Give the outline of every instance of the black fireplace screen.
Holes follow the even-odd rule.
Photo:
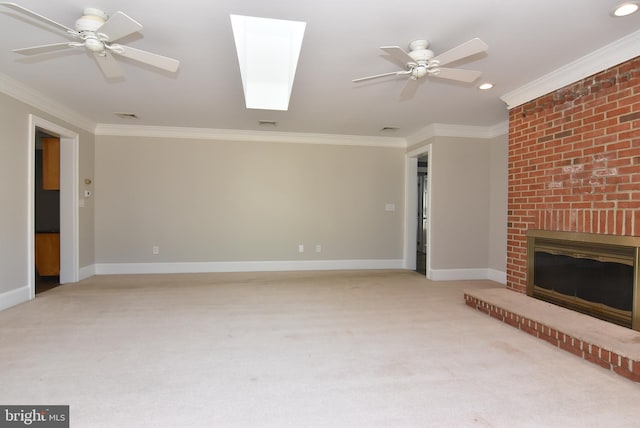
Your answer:
[[[624,311],[633,311],[633,295],[634,273],[633,267],[626,264],[614,262],[604,262],[588,258],[579,258],[566,255],[552,254],[541,251],[536,251],[534,261],[534,284],[539,287],[559,293],[563,295],[576,297],[594,303],[598,303]]]

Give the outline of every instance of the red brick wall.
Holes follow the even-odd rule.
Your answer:
[[[509,174],[508,209],[507,286],[517,291],[526,292],[526,230],[532,229],[640,236],[640,57],[626,62],[510,110],[509,117]]]

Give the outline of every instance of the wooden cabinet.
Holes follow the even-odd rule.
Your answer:
[[[60,237],[59,233],[36,233],[35,238],[35,260],[37,271],[40,276],[57,276],[60,272]]]
[[[60,190],[60,142],[59,138],[42,138],[43,148],[43,190]]]

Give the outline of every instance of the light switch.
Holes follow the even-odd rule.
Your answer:
[[[387,203],[385,206],[385,211],[391,211],[389,212],[395,211],[395,204],[391,203]]]

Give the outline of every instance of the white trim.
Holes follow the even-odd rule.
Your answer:
[[[506,284],[506,272],[488,268],[478,268],[476,269],[441,269],[431,270],[431,280],[439,281],[460,280],[491,280],[502,284]]]
[[[427,194],[428,198],[427,205],[427,234],[426,239],[427,243],[426,266],[426,275],[428,279],[432,279],[430,272],[431,271],[432,247],[431,231],[432,229],[432,180],[435,162],[434,164],[432,145],[430,143],[427,147]]]
[[[27,243],[27,252],[26,256],[27,264],[27,279],[29,290],[29,299],[35,298],[35,144],[36,132],[35,117],[29,114],[29,120],[27,136],[28,140],[26,143],[27,149],[27,161],[26,176],[27,187],[26,191],[27,197],[27,226],[25,239]]]
[[[7,291],[0,294],[0,311],[11,307],[28,301],[32,298],[30,295],[30,285],[26,285],[21,287]]]
[[[479,126],[457,125],[437,123],[433,123],[425,127],[413,134],[407,137],[407,144],[409,147],[437,136],[449,137],[472,138],[490,139],[508,133],[508,121],[504,121],[492,126]]]
[[[96,126],[95,122],[85,117],[79,113],[56,101],[28,86],[6,75],[0,73],[0,92],[5,94],[54,116],[62,120],[89,132],[93,133]]]
[[[78,211],[79,193],[78,185],[79,181],[79,139],[77,134],[72,137],[61,135],[60,142],[60,246],[60,284],[78,282],[79,258],[79,215]]]
[[[117,263],[95,264],[95,275],[120,274],[143,274],[186,273],[221,272],[249,272],[272,271],[302,271],[325,270],[366,270],[389,269],[403,269],[403,260],[389,259],[382,259],[378,260],[331,260],[309,261],[259,261],[201,262],[167,263]]]
[[[85,266],[80,268],[79,270],[79,274],[78,281],[80,281],[91,277],[96,275],[96,270],[95,265],[88,265],[90,266]]]
[[[558,89],[568,85],[640,55],[640,30],[639,30],[582,57],[566,65],[500,97],[507,105],[511,109],[541,96],[548,94]]]
[[[405,161],[405,216],[404,221],[405,225],[404,230],[404,265],[406,269],[416,269],[416,234],[418,221],[417,216],[417,207],[416,203],[417,187],[416,181],[417,175],[417,158],[426,153],[428,157],[428,174],[427,178],[428,210],[426,271],[426,277],[432,280],[430,271],[431,259],[431,238],[430,234],[431,228],[431,194],[432,196],[431,185],[433,165],[432,145],[428,144],[412,151],[406,154]]]
[[[416,246],[417,216],[417,178],[417,156],[411,156],[407,155],[405,158],[405,189],[404,230],[404,268],[414,270],[417,268]]]
[[[371,136],[261,131],[253,131],[225,129],[125,125],[97,123],[51,98],[10,77],[0,73],[0,92],[8,95],[95,135],[118,136],[197,139],[252,142],[250,141],[271,142],[342,145],[404,148],[436,136],[466,137],[473,138],[492,138],[506,133],[507,121],[491,126],[469,126],[433,123],[406,138]]]
[[[436,269],[430,270],[430,279],[436,281],[459,280],[478,280],[489,279],[489,269],[483,268],[479,268],[475,269]]]
[[[132,125],[98,124],[95,128],[95,136],[120,136],[166,138],[200,139],[216,141],[268,142],[285,143],[314,144],[346,145],[406,148],[406,140],[402,138],[379,137],[373,136],[341,135],[304,133],[255,131],[224,129],[157,126],[138,126]]]
[[[27,146],[29,151],[27,174],[28,193],[27,258],[28,272],[27,276],[31,294],[30,298],[35,297],[35,277],[34,273],[35,259],[34,251],[35,247],[35,201],[34,197],[35,175],[34,171],[35,157],[35,139],[36,127],[58,135],[60,139],[60,283],[78,282],[79,258],[78,185],[79,151],[79,134],[34,115],[30,114]]]
[[[488,269],[488,279],[502,284],[506,284],[507,283],[506,272],[493,269],[489,268],[491,269]]]

